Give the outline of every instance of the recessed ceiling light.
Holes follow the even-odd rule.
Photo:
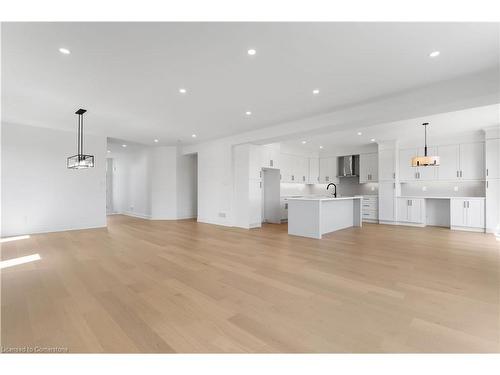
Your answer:
[[[59,47],[59,52],[63,54],[68,55],[71,53],[69,49],[61,47],[60,49]]]
[[[128,146],[126,144],[122,144],[122,147],[125,148]]]
[[[186,92],[188,91],[184,88],[180,88],[179,91],[179,93],[184,94],[188,93]]]
[[[196,138],[198,136],[196,134],[192,134],[191,136],[192,138]]]
[[[320,89],[315,89],[311,92],[315,95],[318,95],[320,91],[318,90]]]
[[[251,116],[252,114],[252,112],[251,111],[247,111],[244,113],[248,116]]]
[[[160,141],[158,139],[154,139],[154,142],[157,143]]]
[[[109,150],[107,150],[107,153],[111,153],[111,151]]]
[[[254,49],[248,49],[247,54],[248,52],[248,55],[252,56],[256,55],[256,50]]]
[[[358,131],[360,132],[357,132],[357,135],[360,136],[362,135],[362,132]]]
[[[308,142],[304,140],[300,143],[305,144]]]
[[[323,149],[323,146],[321,145],[318,147],[321,149]]]
[[[372,137],[371,142],[375,142],[376,140],[377,139],[373,138]]]
[[[436,57],[440,55],[440,51],[434,51],[432,52],[428,55],[432,58]]]

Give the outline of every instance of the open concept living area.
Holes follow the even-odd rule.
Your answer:
[[[470,22],[2,22],[1,33],[1,350],[6,353],[500,353],[500,23]]]

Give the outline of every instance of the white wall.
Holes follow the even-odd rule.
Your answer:
[[[181,155],[176,146],[153,147],[130,145],[127,149],[116,148],[107,156],[114,159],[113,178],[113,204],[115,212],[148,219],[159,220],[171,220],[196,217],[196,155],[185,156]]]
[[[197,159],[198,161],[197,154],[183,155],[179,152],[177,156],[177,218],[180,219],[193,218],[197,217]]]
[[[232,173],[232,143],[225,140],[211,142],[205,143],[197,148],[198,156],[198,221],[215,224],[230,226],[232,225],[233,174]]]
[[[21,125],[2,124],[1,156],[2,168],[1,184],[2,188],[2,236],[6,236],[106,226],[105,166],[106,150],[106,137],[85,135],[85,152],[95,156],[95,167],[83,170],[72,170],[66,168],[66,157],[76,154],[76,133]]]
[[[151,199],[150,203],[152,219],[169,220],[177,219],[177,151],[176,147],[154,147],[149,149],[151,168]]]

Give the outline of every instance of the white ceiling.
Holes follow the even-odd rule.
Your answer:
[[[74,130],[76,121],[75,110],[81,107],[88,109],[86,125],[88,132],[125,140],[149,144],[157,137],[161,144],[192,143],[191,133],[197,133],[197,142],[264,127],[284,121],[326,112],[338,106],[367,100],[498,66],[499,56],[499,25],[494,23],[2,23],[2,121]],[[71,55],[65,55],[58,52],[59,47],[69,48]],[[429,53],[435,50],[442,51],[439,57],[431,59]],[[256,56],[247,56],[248,48],[256,48]],[[188,89],[187,95],[178,94],[181,87]],[[311,95],[314,88],[320,88],[320,95]],[[245,116],[246,110],[252,110],[253,116]]]
[[[291,147],[313,151],[328,153],[340,148],[344,149],[365,146],[383,141],[398,140],[402,146],[409,145],[423,145],[424,139],[424,130],[421,124],[428,121],[428,145],[452,143],[454,139],[472,139],[481,138],[483,129],[500,125],[500,104],[438,114],[429,116],[398,121],[366,127],[354,128],[347,130],[328,133],[306,138],[282,142]],[[358,132],[363,133],[358,136]],[[301,143],[306,140],[306,144]]]

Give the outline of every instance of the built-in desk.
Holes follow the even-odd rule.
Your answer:
[[[463,230],[484,232],[485,228],[485,197],[453,197],[431,196],[401,196],[397,198],[397,223],[402,225],[425,226],[427,225],[448,227],[454,230]]]

